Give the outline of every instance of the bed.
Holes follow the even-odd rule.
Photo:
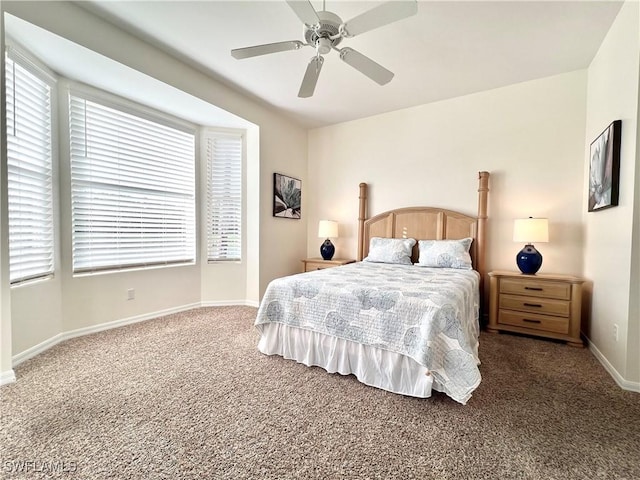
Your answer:
[[[478,352],[479,318],[484,297],[485,257],[485,241],[489,172],[480,172],[478,176],[478,193],[477,216],[434,207],[409,207],[392,210],[367,218],[368,185],[360,183],[357,262],[337,267],[293,275],[273,280],[268,286],[259,307],[255,324],[260,334],[258,349],[264,354],[281,356],[309,366],[318,366],[331,373],[352,374],[362,383],[398,394],[423,398],[431,397],[433,390],[442,392],[461,404],[466,404],[481,381]]]

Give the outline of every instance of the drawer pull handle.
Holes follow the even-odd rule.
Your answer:
[[[539,291],[543,291],[543,288],[539,287],[533,287],[525,286],[524,289],[526,290]]]
[[[523,321],[526,322],[532,323],[536,323],[538,324],[542,322],[540,320],[532,319],[523,318]]]
[[[542,306],[541,304],[537,304],[527,303],[526,302],[522,304],[527,307],[532,307],[541,308]]]

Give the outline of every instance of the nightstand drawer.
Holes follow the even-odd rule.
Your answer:
[[[499,297],[499,309],[505,309],[544,314],[557,316],[568,317],[570,313],[570,302],[562,300],[526,297],[516,295],[504,294]]]
[[[565,300],[571,299],[571,285],[565,282],[537,281],[534,278],[523,281],[522,278],[515,279],[503,278],[500,282],[500,293],[541,297]]]
[[[306,266],[306,271],[311,271],[324,269],[334,267],[337,265],[333,264],[329,264],[321,262],[313,262],[307,261]]]
[[[500,310],[498,316],[498,324],[502,324],[536,330],[565,334],[569,334],[569,322],[568,318],[556,317],[537,314],[504,310]]]
[[[309,258],[303,260],[303,272],[307,272],[325,269],[345,265],[356,261],[352,259],[346,259],[338,258],[330,260],[324,260],[321,258]]]
[[[569,275],[545,274],[527,275],[510,271],[493,271],[488,273],[490,280],[490,302],[488,332],[515,332],[566,341],[570,345],[578,347],[584,346],[580,336],[580,330],[582,318],[582,286],[585,280],[581,278]]]

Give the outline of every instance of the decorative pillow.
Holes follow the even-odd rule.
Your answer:
[[[472,269],[472,263],[469,251],[473,238],[466,238],[458,240],[421,240],[418,242],[419,248],[419,260],[416,266],[464,269],[468,270]]]
[[[362,261],[382,263],[402,264],[411,265],[411,261],[412,247],[416,244],[416,240],[412,238],[401,239],[391,238],[372,237],[370,240],[369,252],[367,257]]]

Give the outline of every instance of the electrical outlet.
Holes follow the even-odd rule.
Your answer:
[[[135,299],[135,290],[133,289],[128,289],[127,292],[127,298],[128,300],[132,300]]]
[[[613,336],[615,341],[617,342],[619,338],[618,333],[618,325],[616,324],[614,324],[613,329]]]

